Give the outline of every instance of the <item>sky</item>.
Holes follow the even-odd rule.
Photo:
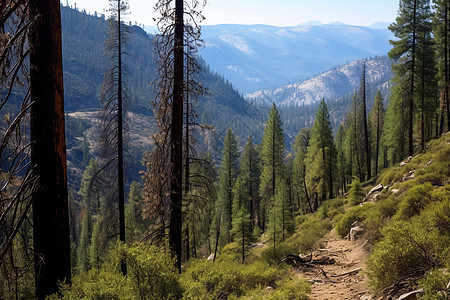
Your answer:
[[[202,24],[206,25],[225,24],[262,24],[278,26],[293,26],[311,21],[319,21],[325,24],[336,21],[352,25],[368,26],[378,22],[393,22],[397,14],[399,0],[209,0],[204,10],[205,20]],[[150,26],[154,26],[153,18],[157,16],[153,8],[156,0],[129,0],[130,10],[129,21]],[[108,0],[62,0],[63,4],[69,3],[73,8],[76,2],[77,8],[92,12],[104,13],[104,8],[108,7]]]

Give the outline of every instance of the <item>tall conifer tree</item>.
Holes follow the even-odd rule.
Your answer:
[[[277,182],[283,178],[284,174],[283,154],[284,152],[284,138],[281,119],[275,104],[273,104],[269,114],[269,118],[266,124],[262,140],[261,161],[262,168],[261,171],[261,181],[259,190],[261,198],[261,228],[265,229],[265,222],[267,221],[268,215],[267,214],[274,198],[277,187]]]
[[[397,39],[389,42],[394,46],[388,54],[390,58],[394,60],[393,70],[395,75],[393,84],[398,85],[392,95],[398,109],[391,111],[399,116],[396,117],[402,126],[396,130],[407,130],[407,134],[401,139],[400,144],[407,143],[406,154],[400,146],[402,159],[407,154],[412,156],[414,152],[414,125],[416,86],[416,79],[418,75],[417,60],[418,37],[430,30],[428,26],[424,26],[429,20],[429,0],[400,0],[398,15],[395,22],[390,25],[389,29],[393,32]],[[403,135],[400,133],[390,133],[398,136]],[[389,128],[394,130],[394,127]]]
[[[260,197],[258,191],[259,186],[260,182],[260,159],[258,151],[255,148],[251,137],[249,137],[247,142],[244,148],[240,165],[240,176],[242,176],[244,180],[246,188],[248,189],[248,195],[250,203],[249,212],[251,214],[252,222],[252,228],[255,229],[259,227],[259,217]]]
[[[379,174],[378,173],[380,150],[381,143],[380,142],[382,131],[384,120],[384,116],[383,99],[380,90],[378,90],[375,96],[374,105],[369,115],[371,125],[372,147],[375,151],[375,175]]]
[[[329,113],[325,102],[323,99],[319,106],[311,132],[310,146],[308,147],[306,165],[307,180],[314,191],[322,196],[322,200],[327,199],[327,192],[329,199],[333,198],[333,179],[336,168],[335,165],[336,154]],[[315,211],[318,208],[317,197],[315,199]]]
[[[215,218],[221,217],[221,224],[220,228],[216,228],[216,230],[220,230],[220,236],[224,244],[231,242],[231,237],[230,232],[232,223],[232,212],[233,192],[233,188],[237,178],[239,165],[238,158],[237,141],[231,129],[229,129],[224,140],[224,146],[222,152],[222,162],[219,171],[219,186],[218,197],[216,207]],[[213,221],[213,225],[218,223]]]

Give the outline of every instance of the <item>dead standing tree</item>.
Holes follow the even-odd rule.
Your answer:
[[[100,155],[103,165],[101,169],[94,178],[94,187],[101,190],[105,195],[105,206],[102,211],[110,215],[103,216],[102,230],[107,232],[106,237],[110,238],[119,232],[119,240],[125,244],[125,213],[124,204],[125,200],[124,181],[124,150],[126,127],[126,106],[129,95],[126,84],[126,76],[125,67],[122,61],[123,52],[123,48],[127,40],[128,27],[123,24],[123,16],[128,9],[128,5],[127,1],[117,0],[110,0],[109,9],[110,17],[108,21],[108,28],[107,37],[105,41],[105,55],[108,59],[109,67],[104,76],[101,95],[101,102],[103,106],[102,115],[102,124],[100,136]],[[127,273],[125,261],[121,260],[121,270],[124,275]],[[116,214],[118,210],[118,219]]]
[[[161,181],[157,186],[158,190],[147,185],[149,206],[158,207],[165,219],[163,223],[169,227],[169,246],[176,259],[177,268],[181,272],[182,247],[183,169],[183,115],[184,93],[187,87],[184,74],[184,69],[186,53],[186,36],[193,33],[185,30],[185,15],[187,23],[194,24],[197,28],[197,20],[203,20],[200,2],[196,0],[191,1],[175,0],[159,0],[154,8],[162,16],[156,20],[160,33],[156,39],[156,48],[159,58],[158,66],[159,76],[157,84],[157,99],[154,103],[155,107],[155,116],[160,131],[153,136],[156,148],[150,156],[149,166],[154,168],[148,171],[147,181],[152,182]],[[163,224],[160,228],[166,228]]]
[[[35,266],[36,298],[41,299],[58,291],[58,282],[71,282],[69,220],[66,167],[66,155],[63,84],[62,51],[60,2],[56,0],[43,1],[30,0],[30,18],[37,17],[36,21],[30,33],[30,81],[32,106],[30,111],[31,163],[37,183],[36,188],[32,191],[34,256]]]
[[[29,117],[31,102],[29,84],[29,67],[26,61],[29,56],[29,48],[28,37],[37,17],[29,18],[28,1],[20,0],[0,1],[0,112],[3,118],[3,122],[0,126],[0,275],[0,298],[18,298],[24,289],[24,280],[31,279],[30,271],[33,267],[30,223],[31,193],[35,187],[36,177],[32,174],[30,166],[30,150]]]

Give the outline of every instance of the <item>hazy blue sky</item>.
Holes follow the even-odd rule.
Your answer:
[[[327,23],[334,21],[338,21],[354,25],[370,25],[377,22],[391,22],[396,18],[399,0],[209,0],[204,11],[207,20],[202,24],[224,24],[228,23],[245,24],[264,24],[280,26],[290,26],[315,20]],[[153,7],[156,0],[129,0],[130,10],[129,20],[147,25],[154,25],[152,19],[155,15]],[[101,13],[108,4],[108,0],[62,0],[64,4],[68,1],[72,6],[76,3],[77,7],[91,12],[96,11]]]

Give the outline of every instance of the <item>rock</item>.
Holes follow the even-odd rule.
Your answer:
[[[399,189],[393,189],[391,190],[394,195],[396,195],[399,191]]]
[[[260,248],[264,246],[264,244],[262,243],[255,243],[253,244],[252,244],[248,247],[249,249],[254,248]]]
[[[213,253],[209,255],[207,259],[209,261],[215,260],[214,259],[214,254]]]
[[[414,179],[415,175],[415,170],[411,170],[408,174],[404,175],[404,178],[403,176],[402,181],[406,181]]]
[[[377,197],[381,194],[381,190],[382,191],[384,187],[383,188],[382,184],[379,184],[371,189],[368,194],[367,194],[363,200],[363,202],[376,202]]]
[[[411,161],[413,157],[411,156],[409,156],[409,157],[400,163],[400,167],[404,166],[405,165]]]
[[[361,237],[362,237],[365,231],[364,225],[361,223],[357,221],[355,221],[351,226],[351,228],[349,234],[349,240],[351,241],[355,241]]]
[[[358,299],[363,300],[371,300],[372,298],[372,296],[368,295],[363,295]]]
[[[419,294],[423,292],[423,289],[419,289],[402,295],[397,299],[400,300],[410,300],[417,299],[419,298]]]

